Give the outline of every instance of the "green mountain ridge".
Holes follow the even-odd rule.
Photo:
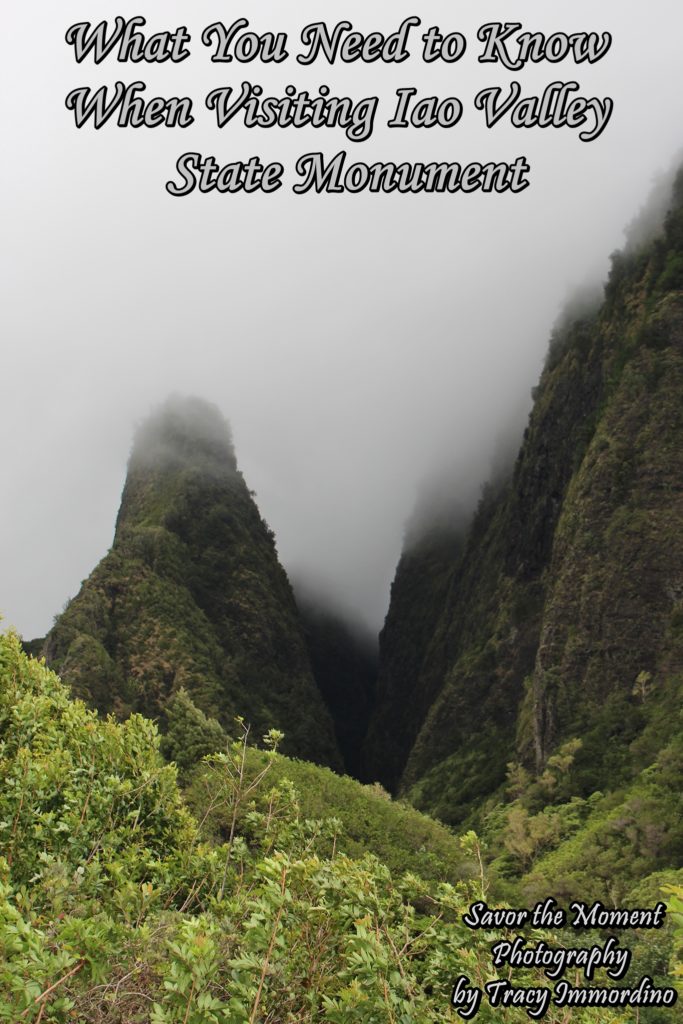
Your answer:
[[[290,584],[277,558],[273,535],[262,519],[237,465],[227,425],[217,409],[197,399],[170,399],[137,432],[117,520],[113,546],[57,620],[43,646],[48,662],[74,690],[101,711],[113,711],[123,717],[135,710],[164,722],[166,702],[182,687],[199,707],[230,730],[237,715],[249,720],[256,738],[272,727],[286,732],[285,751],[342,768],[331,718],[313,678],[303,630]]]
[[[547,1024],[672,1024],[683,1017],[674,987],[683,977],[683,171],[661,232],[648,240],[638,219],[638,245],[615,257],[603,300],[575,307],[555,332],[518,457],[512,468],[489,484],[471,518],[453,501],[412,519],[378,646],[300,587],[298,601],[237,463],[228,426],[216,408],[198,399],[170,399],[136,431],[112,547],[41,642],[0,634],[0,1020],[61,1024],[76,1019],[93,1024],[243,1024],[327,1021],[339,1024],[429,1024],[462,1019],[451,994],[462,979],[482,987],[497,974],[527,991],[551,991],[542,969],[492,966],[492,942],[503,939],[565,950],[605,944],[606,931],[469,928],[464,917],[473,901],[527,908],[547,900],[619,908],[667,906],[663,928],[615,929],[631,965],[623,979],[572,971],[573,984],[609,987],[604,1002],[567,1008],[548,1002]],[[609,1000],[644,981],[669,1004],[618,1008]],[[513,1024],[530,1019],[525,1005],[493,1006],[482,1001],[480,1020]]]
[[[509,762],[519,762],[530,772],[541,773],[550,755],[571,737],[581,738],[570,773],[577,796],[620,785],[654,760],[678,728],[683,657],[683,399],[683,178],[679,175],[664,229],[656,239],[631,252],[616,255],[601,308],[568,323],[555,335],[519,455],[510,477],[485,495],[455,558],[434,562],[439,537],[423,537],[420,547],[404,552],[394,585],[381,652],[377,706],[368,736],[397,734],[400,744],[391,767],[376,759],[378,778],[446,822],[463,822],[504,785]],[[412,650],[412,680],[406,678],[403,648]],[[406,707],[411,707],[410,727],[405,729]],[[401,645],[385,642],[390,630]]]
[[[498,894],[535,899],[552,885],[569,898],[610,892],[622,897],[640,883],[646,888],[683,863],[680,748],[683,658],[683,177],[678,175],[669,212],[658,234],[646,237],[644,215],[636,222],[638,243],[616,255],[603,297],[576,303],[556,328],[515,465],[487,485],[473,517],[453,502],[413,519],[397,569],[377,657],[371,642],[304,591],[297,601],[267,528],[239,471],[227,426],[217,409],[197,399],[171,399],[137,431],[111,549],[58,619],[43,645],[48,662],[85,701],[122,719],[137,711],[159,722],[164,755],[177,764],[184,784],[200,758],[225,746],[240,715],[257,743],[269,729],[281,731],[310,814],[341,807],[348,836],[362,819],[370,833],[395,832],[382,859],[421,856],[401,845],[398,833],[414,829],[376,789],[345,791],[346,781],[302,762],[315,762],[385,789],[454,830],[476,829]]]

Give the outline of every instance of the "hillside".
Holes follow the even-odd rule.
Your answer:
[[[299,812],[304,819],[317,821],[333,819],[337,826],[333,840],[328,834],[321,845],[329,854],[333,849],[356,860],[370,853],[375,856],[394,873],[412,872],[425,879],[432,879],[452,884],[474,877],[478,868],[470,853],[464,852],[457,837],[444,826],[404,803],[395,801],[379,786],[362,785],[348,776],[340,776],[325,767],[263,751],[249,750],[246,764],[248,778],[254,778],[267,767],[267,782],[256,805],[265,812],[272,787],[280,787],[287,780],[293,784]],[[202,820],[215,788],[215,772],[202,765],[193,772],[187,790],[188,804]],[[229,831],[229,821],[224,809],[215,809],[204,820],[214,839],[225,838]],[[240,822],[246,830],[249,824],[241,817]]]
[[[603,297],[568,310],[555,332],[515,464],[486,485],[476,512],[445,483],[438,508],[424,498],[408,528],[377,653],[375,641],[300,588],[297,602],[268,529],[238,468],[228,425],[215,407],[197,399],[169,399],[136,432],[111,548],[41,642],[0,632],[0,1021],[52,1024],[432,1024],[463,1019],[454,994],[464,979],[474,999],[489,983],[519,986],[514,1006],[481,1000],[481,1024],[520,1024],[532,1017],[559,1024],[672,1024],[683,1019],[672,976],[683,977],[683,171],[665,218],[654,235],[638,220],[637,241],[615,257]],[[645,915],[665,911],[661,925],[610,924],[609,933],[558,922],[540,932],[528,921],[471,923],[472,903],[530,909],[549,900]],[[573,957],[620,945],[624,975],[564,966],[559,983],[539,960],[493,965],[494,941]],[[561,1003],[568,985],[604,993],[594,1005]],[[655,994],[652,1004],[623,995],[642,985]]]
[[[0,635],[0,814],[0,1020],[38,1024],[133,1024],[256,1024],[323,1021],[332,1024],[432,1024],[463,1019],[451,1002],[454,980],[461,975],[474,986],[491,976],[491,931],[465,927],[462,917],[471,902],[485,895],[486,878],[449,884],[391,871],[369,853],[356,860],[338,851],[345,832],[339,820],[306,820],[298,809],[296,791],[282,774],[272,787],[268,770],[271,754],[255,753],[261,778],[239,770],[249,752],[239,739],[211,762],[216,771],[209,800],[237,824],[222,842],[206,843],[177,786],[175,769],[161,760],[156,726],[135,713],[122,723],[87,709],[44,665],[23,655],[16,636]],[[636,1020],[657,1024],[662,1016],[578,1007],[571,1011],[572,1024],[624,1024]],[[483,1000],[481,1021],[518,1024],[529,1019],[523,1006],[492,1008]],[[626,975],[634,985],[646,970],[675,999],[669,980],[653,970],[645,946]],[[548,986],[540,969],[517,970],[514,976],[521,986]],[[548,1001],[547,1024],[567,1024],[567,1010]],[[529,942],[561,940],[561,935],[524,929]],[[670,929],[661,939],[660,959],[671,953]],[[497,934],[511,940],[513,933],[500,928]]]
[[[231,731],[237,714],[247,718],[257,739],[270,727],[286,732],[285,751],[341,768],[332,721],[313,678],[302,625],[287,576],[278,561],[273,535],[261,517],[237,465],[228,426],[215,408],[197,399],[171,399],[139,428],[133,445],[112,547],[59,618],[45,641],[46,658],[78,695],[102,711],[113,711],[123,718],[134,710],[164,722],[166,703],[182,687],[198,707]]]
[[[683,656],[683,177],[679,174],[665,225],[657,237],[613,258],[612,270],[600,308],[572,317],[555,333],[519,456],[509,476],[486,492],[458,554],[435,565],[435,539],[428,536],[403,554],[392,592],[391,606],[382,638],[378,701],[369,736],[397,735],[398,745],[392,760],[375,760],[377,777],[446,822],[458,823],[481,813],[492,794],[502,797],[511,762],[533,779],[541,777],[550,757],[572,740],[564,791],[578,798],[632,784],[640,771],[653,764],[678,730]],[[397,638],[408,657],[396,660]]]

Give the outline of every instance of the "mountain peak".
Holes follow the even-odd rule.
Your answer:
[[[216,406],[200,398],[172,395],[137,427],[128,464],[128,471],[117,521],[115,544],[120,543],[123,532],[130,527],[149,526],[167,526],[172,513],[185,503],[189,493],[195,493],[196,503],[204,509],[215,501],[215,489],[244,485],[238,470],[229,424]]]
[[[237,465],[228,423],[216,407],[200,399],[174,396],[161,405],[137,430],[129,461],[113,546],[57,620],[46,641],[46,656],[78,694],[104,711],[125,715],[135,710],[164,721],[169,700],[182,688],[201,711],[231,730],[235,715],[244,716],[258,736],[273,726],[285,732],[285,751],[338,767],[340,760],[330,716],[314,681],[301,622],[287,575],[278,561],[273,536],[255,504]]]
[[[129,469],[175,469],[186,468],[191,465],[195,469],[237,470],[230,427],[228,423],[216,406],[198,397],[173,395],[158,407],[137,429],[129,462]]]

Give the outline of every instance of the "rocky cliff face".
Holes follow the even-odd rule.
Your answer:
[[[287,576],[278,561],[273,536],[262,518],[237,466],[228,426],[214,407],[198,400],[171,399],[136,433],[112,548],[56,622],[44,645],[48,661],[78,694],[102,710],[124,715],[134,710],[163,720],[166,700],[183,686],[197,706],[231,730],[234,716],[241,715],[250,723],[255,740],[273,726],[285,732],[284,752],[338,767],[342,766],[330,715],[314,682],[302,626]]]
[[[379,697],[370,737],[397,735],[395,758],[377,766],[381,778],[448,822],[459,822],[504,781],[507,762],[518,759],[537,771],[562,741],[579,736],[583,744],[573,768],[576,792],[608,787],[654,752],[646,750],[651,721],[675,702],[683,664],[683,183],[679,175],[664,228],[655,240],[616,257],[601,307],[568,322],[555,334],[519,456],[509,478],[485,494],[460,551],[434,565],[433,538],[425,537],[420,548],[404,554],[395,582],[381,649]]]

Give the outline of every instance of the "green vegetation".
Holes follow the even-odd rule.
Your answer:
[[[0,1021],[42,1024],[416,1024],[460,1020],[448,999],[459,973],[482,985],[494,976],[489,946],[500,933],[465,928],[461,916],[474,898],[527,906],[552,894],[560,903],[601,901],[607,906],[653,907],[666,892],[672,914],[668,928],[623,936],[636,958],[632,978],[683,976],[683,528],[683,173],[661,233],[615,256],[602,305],[583,295],[556,329],[516,466],[487,488],[468,528],[457,514],[410,536],[398,568],[376,669],[372,647],[315,606],[299,611],[268,530],[237,468],[228,429],[217,411],[201,402],[172,400],[138,431],[111,550],[57,620],[43,648],[74,694],[12,634],[0,639]],[[647,1009],[633,1015],[574,1009],[570,1024],[671,1024],[676,1014]],[[529,1020],[524,1010],[484,1008],[477,1020],[507,1024]],[[566,930],[543,938],[567,946],[577,937]],[[567,1012],[551,1007],[547,1024],[568,1024]],[[374,784],[364,785],[320,765],[347,769]],[[543,976],[518,972],[518,983],[543,984]]]
[[[276,726],[286,731],[286,752],[341,768],[332,720],[313,679],[303,630],[289,582],[277,558],[272,533],[264,523],[237,466],[227,425],[216,408],[198,400],[171,399],[139,429],[131,455],[113,546],[57,620],[45,643],[46,659],[87,703],[123,718],[133,710],[165,723],[169,700],[182,689],[203,712],[229,729],[236,714],[244,714],[259,733]]]
[[[516,763],[537,780],[563,743],[582,740],[565,785],[566,800],[589,801],[596,792],[618,801],[659,758],[678,730],[683,670],[683,508],[680,483],[683,476],[683,299],[679,270],[683,255],[683,172],[675,183],[671,208],[658,235],[615,257],[602,306],[591,295],[577,302],[556,330],[517,462],[508,477],[486,491],[461,547],[433,565],[438,534],[428,534],[404,554],[397,572],[381,650],[377,709],[369,731],[367,758],[377,766],[376,778],[443,822],[481,828],[486,814],[504,795],[508,763]],[[536,829],[539,848],[550,849],[554,829],[541,819],[523,827]],[[680,863],[678,848],[664,844],[653,863],[662,866]],[[543,814],[543,804],[523,813]],[[515,820],[523,832],[522,810]]]
[[[333,847],[353,858],[361,858],[367,853],[373,854],[393,872],[410,871],[424,878],[451,882],[474,875],[474,864],[463,852],[454,835],[442,825],[401,802],[396,802],[378,785],[362,785],[349,777],[337,775],[326,768],[276,755],[272,756],[256,749],[249,749],[247,764],[249,775],[254,777],[269,764],[269,784],[278,786],[289,780],[296,790],[299,812],[304,818],[313,820],[332,819],[337,822],[337,830],[327,843],[326,850],[330,854]],[[202,817],[215,789],[215,772],[202,766],[190,784],[187,794],[189,805]],[[224,808],[213,808],[206,823],[214,837],[227,836],[229,827]],[[261,794],[262,801],[267,802],[267,794]]]
[[[499,881],[502,889],[524,900],[537,900],[550,890],[562,901],[608,899],[616,905],[629,904],[635,890],[647,885],[649,878],[665,878],[675,883],[676,868],[683,863],[683,796],[679,782],[683,771],[683,738],[679,732],[659,753],[657,760],[627,785],[605,794],[597,790],[585,799],[572,792],[572,772],[582,746],[579,739],[564,745],[548,762],[540,777],[531,776],[518,763],[508,765],[508,785],[502,802],[488,802],[482,834],[489,850],[490,870]]]
[[[410,872],[399,877],[368,853],[357,861],[328,847],[330,839],[341,834],[340,822],[303,819],[293,790],[266,753],[259,754],[256,774],[249,770],[247,748],[240,738],[208,760],[215,779],[212,800],[223,805],[233,825],[221,846],[205,842],[177,787],[174,768],[161,760],[155,726],[136,714],[121,724],[86,709],[44,665],[26,657],[16,636],[0,636],[0,771],[5,782],[0,797],[0,1021],[63,1024],[75,1020],[92,1024],[275,1024],[319,1021],[326,1024],[422,1024],[460,1020],[448,1002],[455,977],[462,972],[479,984],[492,976],[489,945],[492,933],[467,930],[460,917],[471,899],[481,895],[480,883],[425,882]],[[528,1019],[523,1009],[492,1010],[484,1004],[479,1020],[512,1024]],[[604,1010],[575,1012],[575,1024],[588,1024],[621,1019]],[[564,1012],[551,1009],[546,1021],[561,1024]],[[271,731],[267,739],[274,748],[282,735]],[[267,798],[258,805],[252,798],[267,789]],[[526,984],[535,981],[530,972],[521,972]]]

